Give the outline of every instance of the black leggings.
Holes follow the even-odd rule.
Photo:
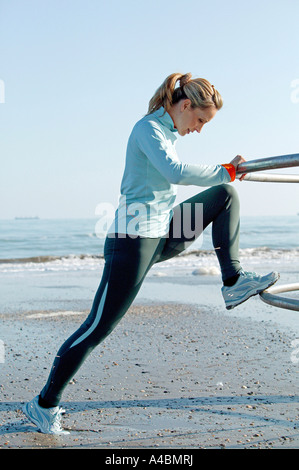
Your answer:
[[[107,237],[105,243],[104,252],[105,264],[101,282],[95,296],[90,314],[81,326],[66,340],[57,353],[47,382],[40,395],[41,403],[45,406],[55,406],[59,403],[63,390],[87,357],[95,347],[109,335],[127,311],[134,300],[149,270],[154,264],[171,258],[183,252],[200,234],[212,221],[212,237],[215,250],[220,265],[223,281],[237,274],[241,268],[238,258],[239,240],[239,203],[237,193],[231,185],[220,185],[209,189],[198,194],[177,206],[174,211],[170,226],[169,234],[161,238],[147,238],[116,235]],[[188,211],[192,226],[195,226],[196,204],[202,204],[202,227],[198,226],[190,238],[191,229],[186,237],[186,230],[183,226],[184,212]]]

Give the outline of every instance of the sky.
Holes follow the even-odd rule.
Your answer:
[[[208,79],[221,93],[225,104],[213,120],[204,127],[201,133],[177,138],[178,157],[185,163],[213,164],[230,162],[238,153],[248,160],[299,152],[299,0],[256,0],[248,1],[218,0],[181,2],[176,0],[0,0],[0,219],[9,219],[18,216],[38,216],[42,218],[94,218],[98,206],[107,203],[117,207],[121,180],[124,168],[127,141],[133,126],[147,111],[148,103],[155,91],[170,73],[181,72]],[[299,211],[299,184],[259,183],[235,181],[241,203],[241,215],[296,215]],[[196,186],[178,186],[177,203],[204,189]],[[280,173],[299,173],[299,168],[276,171]]]

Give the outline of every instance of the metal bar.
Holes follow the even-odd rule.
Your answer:
[[[238,174],[250,173],[251,172],[266,170],[299,166],[299,154],[289,154],[291,155],[286,155],[266,158],[244,162],[239,165],[236,172]]]
[[[276,294],[281,293],[295,291],[299,290],[299,283],[293,283],[291,284],[277,285],[270,287],[264,291],[262,292],[268,292],[272,294]]]
[[[295,311],[299,311],[299,300],[289,298],[275,295],[278,293],[294,291],[299,290],[299,283],[290,284],[286,285],[270,287],[270,288],[259,294],[261,299],[266,303],[273,306],[286,309]]]
[[[251,174],[246,174],[246,176],[242,179],[246,181],[261,182],[269,182],[288,183],[299,183],[299,174],[295,175],[285,174],[273,174],[267,173],[253,174],[249,173]],[[237,175],[237,179],[241,177],[241,175]]]
[[[282,156],[272,157],[256,160],[248,161],[240,164],[237,169],[236,174],[237,178],[246,173],[246,176],[242,179],[249,181],[278,182],[299,182],[299,175],[282,175],[268,174],[250,175],[249,173],[273,169],[293,167],[299,166],[299,154],[291,154]],[[272,287],[259,294],[261,299],[267,304],[281,308],[295,311],[299,311],[299,299],[293,299],[286,297],[278,296],[277,293],[299,290],[299,283],[293,284]]]

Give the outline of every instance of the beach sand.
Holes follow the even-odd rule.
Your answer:
[[[62,406],[67,410],[63,417],[63,426],[72,433],[65,436],[41,435],[22,413],[22,404],[37,395],[44,384],[56,353],[61,344],[81,323],[88,311],[66,314],[50,311],[37,315],[33,312],[19,314],[1,315],[1,337],[5,346],[5,356],[0,366],[0,448],[19,449],[53,448],[152,449],[249,449],[299,448],[298,391],[298,361],[290,359],[293,349],[291,343],[297,335],[271,322],[256,321],[251,318],[238,318],[212,308],[175,302],[154,303],[138,300],[130,309],[111,335],[93,351],[64,392]]]

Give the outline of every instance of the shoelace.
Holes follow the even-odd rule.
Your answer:
[[[63,429],[61,426],[61,415],[66,412],[65,411],[63,408],[59,408],[55,413],[53,416],[53,423],[51,427],[57,432],[58,431],[62,431]]]
[[[259,276],[256,272],[251,272],[243,271],[240,273],[246,276],[246,277],[255,278],[260,278],[260,274]]]

